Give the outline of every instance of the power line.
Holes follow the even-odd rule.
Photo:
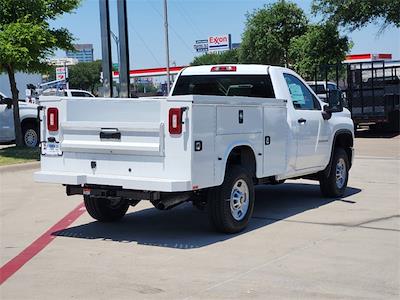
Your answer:
[[[179,34],[171,24],[169,24],[169,26],[172,30],[173,32],[186,48],[192,55],[196,55],[194,51],[192,49]],[[164,19],[164,17],[163,16],[157,8],[153,5],[151,1],[147,1],[147,2],[152,8],[159,16],[163,21]]]
[[[129,25],[142,42],[145,47],[153,58],[158,65],[160,66],[162,65],[154,54],[151,49],[147,44],[146,42],[141,35],[135,28],[132,24],[129,24]]]
[[[195,33],[199,35],[201,37],[206,36],[204,33],[199,30],[199,29],[191,19],[192,18],[188,17],[189,14],[185,8],[178,2],[172,2],[176,5],[177,9],[178,12],[187,23],[194,29]]]

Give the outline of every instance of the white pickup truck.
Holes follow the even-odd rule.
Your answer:
[[[30,147],[36,147],[39,142],[39,138],[38,134],[39,126],[37,118],[37,105],[25,102],[26,101],[19,101],[19,110],[23,139],[25,146]],[[15,140],[14,118],[13,113],[12,99],[7,97],[0,92],[0,143],[9,143]]]
[[[43,107],[41,114],[41,170],[35,174],[36,181],[64,184],[68,195],[82,194],[88,213],[98,221],[114,221],[123,217],[130,205],[135,205],[141,200],[149,200],[157,209],[168,209],[186,201],[192,201],[196,207],[207,209],[211,222],[218,231],[233,233],[244,229],[252,215],[255,200],[254,185],[259,184],[278,184],[287,179],[305,178],[319,180],[322,194],[328,197],[341,197],[345,191],[353,157],[353,125],[349,111],[343,108],[339,94],[332,93],[329,98],[329,106],[321,101],[299,75],[287,68],[262,65],[220,65],[189,67],[181,71],[168,98],[105,99],[42,97],[40,103]]]

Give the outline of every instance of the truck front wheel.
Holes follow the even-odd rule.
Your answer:
[[[255,195],[253,182],[251,176],[244,169],[239,166],[233,166],[228,169],[223,183],[221,186],[214,188],[209,191],[208,199],[207,203],[209,216],[211,223],[217,231],[228,233],[234,233],[239,232],[246,227],[253,212]]]
[[[124,199],[115,200],[111,200],[106,198],[96,197],[84,195],[84,202],[86,209],[90,216],[97,220],[101,222],[111,222],[116,221],[122,218],[126,213],[130,204]]]
[[[329,174],[328,175],[324,174],[319,178],[320,184],[320,189],[323,196],[328,197],[342,197],[347,187],[348,178],[349,172],[349,160],[347,154],[345,150],[341,148],[336,148],[334,152]]]
[[[27,123],[22,127],[24,143],[26,147],[33,148],[37,146],[39,142],[38,128],[39,127],[32,123]]]

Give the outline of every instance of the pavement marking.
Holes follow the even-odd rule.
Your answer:
[[[51,233],[65,229],[69,226],[76,220],[85,212],[84,203],[81,203],[54,225],[32,243],[16,256],[9,261],[4,265],[0,268],[0,286],[10,277],[40,252],[57,237]]]
[[[400,158],[395,156],[365,156],[359,155],[361,156],[356,155],[355,158],[356,159],[370,159],[374,160],[372,159],[381,160],[400,160]]]

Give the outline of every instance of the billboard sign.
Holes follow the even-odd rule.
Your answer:
[[[66,80],[68,77],[68,67],[57,67],[56,70],[56,80]]]
[[[231,49],[231,35],[229,34],[225,34],[223,35],[217,35],[208,37],[208,52],[217,52],[229,50]]]
[[[208,40],[196,40],[196,42],[194,46],[194,48],[196,51],[197,52],[208,52]]]

